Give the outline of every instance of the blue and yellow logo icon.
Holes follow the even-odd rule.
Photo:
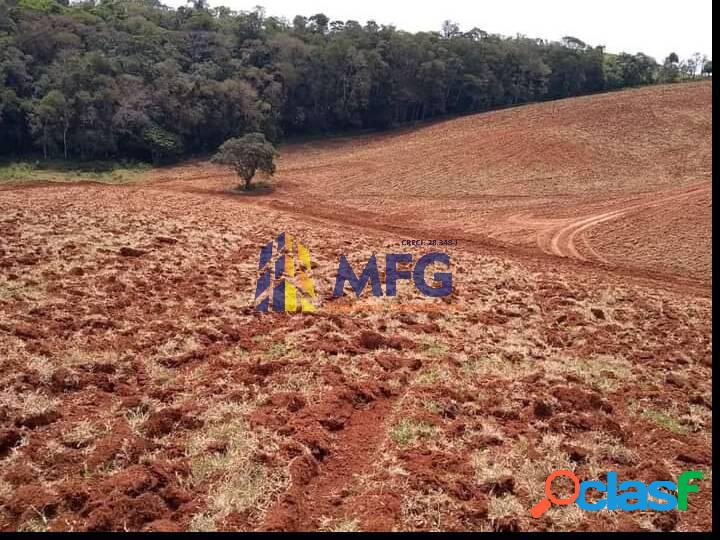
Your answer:
[[[260,250],[259,273],[255,296],[255,304],[258,311],[267,312],[271,309],[275,312],[314,312],[316,308],[314,304],[316,297],[314,285],[310,276],[311,262],[309,249],[290,235],[282,232],[276,239],[276,256],[273,263],[274,242],[270,241]]]

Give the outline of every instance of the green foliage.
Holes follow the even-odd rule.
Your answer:
[[[64,7],[61,3],[54,0],[18,0],[18,7],[28,9],[39,11],[46,13],[61,13]]]
[[[661,67],[646,55],[611,55],[570,35],[559,42],[495,35],[476,28],[464,32],[458,24],[447,20],[438,32],[408,33],[372,22],[336,21],[320,13],[287,21],[266,15],[261,8],[238,12],[197,0],[174,10],[154,0],[109,0],[70,3],[65,0],[0,0],[0,154],[19,155],[39,151],[48,159],[105,159],[120,157],[149,161],[167,161],[188,154],[214,152],[224,141],[257,131],[275,143],[285,134],[309,134],[386,127],[448,114],[461,114],[534,101],[566,97],[617,88],[712,74],[712,64],[699,55]]]
[[[0,163],[0,184],[4,182],[24,182],[39,181],[58,182],[82,180],[112,184],[119,183],[124,183],[141,179],[150,166],[143,163],[92,162],[86,161],[81,162],[67,161],[58,161],[28,162],[24,161]]]
[[[679,59],[676,53],[673,52],[666,58],[662,67],[659,73],[659,78],[660,82],[667,83],[677,82],[680,74],[679,65]]]
[[[623,53],[617,55],[607,55],[605,58],[605,71],[607,82],[607,88],[614,89],[651,84],[657,81],[659,77],[657,65],[653,59],[641,53],[634,55]]]
[[[176,156],[181,154],[183,150],[183,144],[181,138],[177,135],[168,131],[157,125],[154,124],[147,127],[143,132],[142,136],[144,141],[148,144],[152,151],[153,159],[153,163],[158,163],[168,158]]]
[[[663,412],[652,409],[645,409],[643,412],[643,416],[647,417],[668,430],[680,434],[687,434],[690,430],[682,424],[681,424],[679,420]]]
[[[251,133],[239,138],[230,139],[221,145],[217,153],[213,156],[212,161],[216,163],[232,167],[243,180],[245,190],[249,190],[255,173],[259,170],[269,175],[273,175],[276,169],[274,160],[278,152],[262,133]]]
[[[413,445],[419,439],[424,439],[433,435],[437,431],[435,427],[424,422],[403,418],[390,427],[389,434],[392,440],[399,446],[404,448]]]

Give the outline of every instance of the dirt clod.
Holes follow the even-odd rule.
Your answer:
[[[140,257],[146,253],[147,251],[136,248],[126,246],[119,249],[119,254],[124,257]]]

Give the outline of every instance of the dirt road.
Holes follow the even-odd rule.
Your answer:
[[[583,236],[584,232],[604,222],[620,219],[631,213],[640,212],[647,209],[668,206],[667,211],[671,212],[673,203],[681,199],[709,195],[713,189],[707,184],[701,184],[667,192],[654,193],[640,197],[641,202],[627,202],[619,201],[613,205],[614,209],[591,215],[587,215],[569,220],[534,220],[525,212],[512,216],[508,219],[508,223],[538,229],[536,233],[538,247],[546,253],[564,257],[569,257],[584,261],[593,260],[608,264],[612,263],[597,251]],[[587,252],[588,256],[581,254],[583,249]],[[582,242],[583,247],[579,248],[577,242]],[[496,237],[502,234],[495,232]]]

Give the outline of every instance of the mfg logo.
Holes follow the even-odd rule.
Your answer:
[[[397,295],[397,280],[412,280],[416,287],[424,296],[433,297],[443,297],[451,295],[453,285],[451,272],[434,272],[434,281],[441,283],[440,287],[432,287],[425,281],[425,271],[432,264],[440,263],[449,269],[450,261],[448,254],[435,252],[422,256],[415,265],[412,271],[398,269],[399,265],[412,265],[413,257],[409,254],[387,254],[386,259],[385,271],[386,281],[386,296],[393,297]],[[345,283],[349,283],[358,298],[369,282],[371,286],[373,296],[379,297],[383,295],[377,261],[375,254],[370,258],[359,278],[353,271],[347,259],[343,254],[340,261],[333,293],[333,297],[343,297]]]
[[[281,233],[275,242],[271,241],[261,248],[258,267],[259,271],[255,295],[255,306],[258,311],[267,312],[271,309],[275,312],[312,312],[316,310],[317,297],[313,280],[310,274],[311,268],[310,251],[306,246],[289,234]],[[446,271],[435,271],[432,281],[440,286],[432,286],[425,278],[426,271],[433,265],[440,265],[446,269],[450,268],[450,258],[446,253],[434,252],[421,256],[413,266],[413,256],[409,254],[386,254],[384,270],[385,292],[382,287],[381,273],[376,255],[371,256],[358,277],[345,255],[341,255],[334,285],[333,298],[343,297],[345,287],[347,283],[359,298],[368,285],[374,297],[396,297],[397,285],[400,280],[412,281],[419,292],[427,297],[437,298],[449,296],[453,290],[452,272]]]

